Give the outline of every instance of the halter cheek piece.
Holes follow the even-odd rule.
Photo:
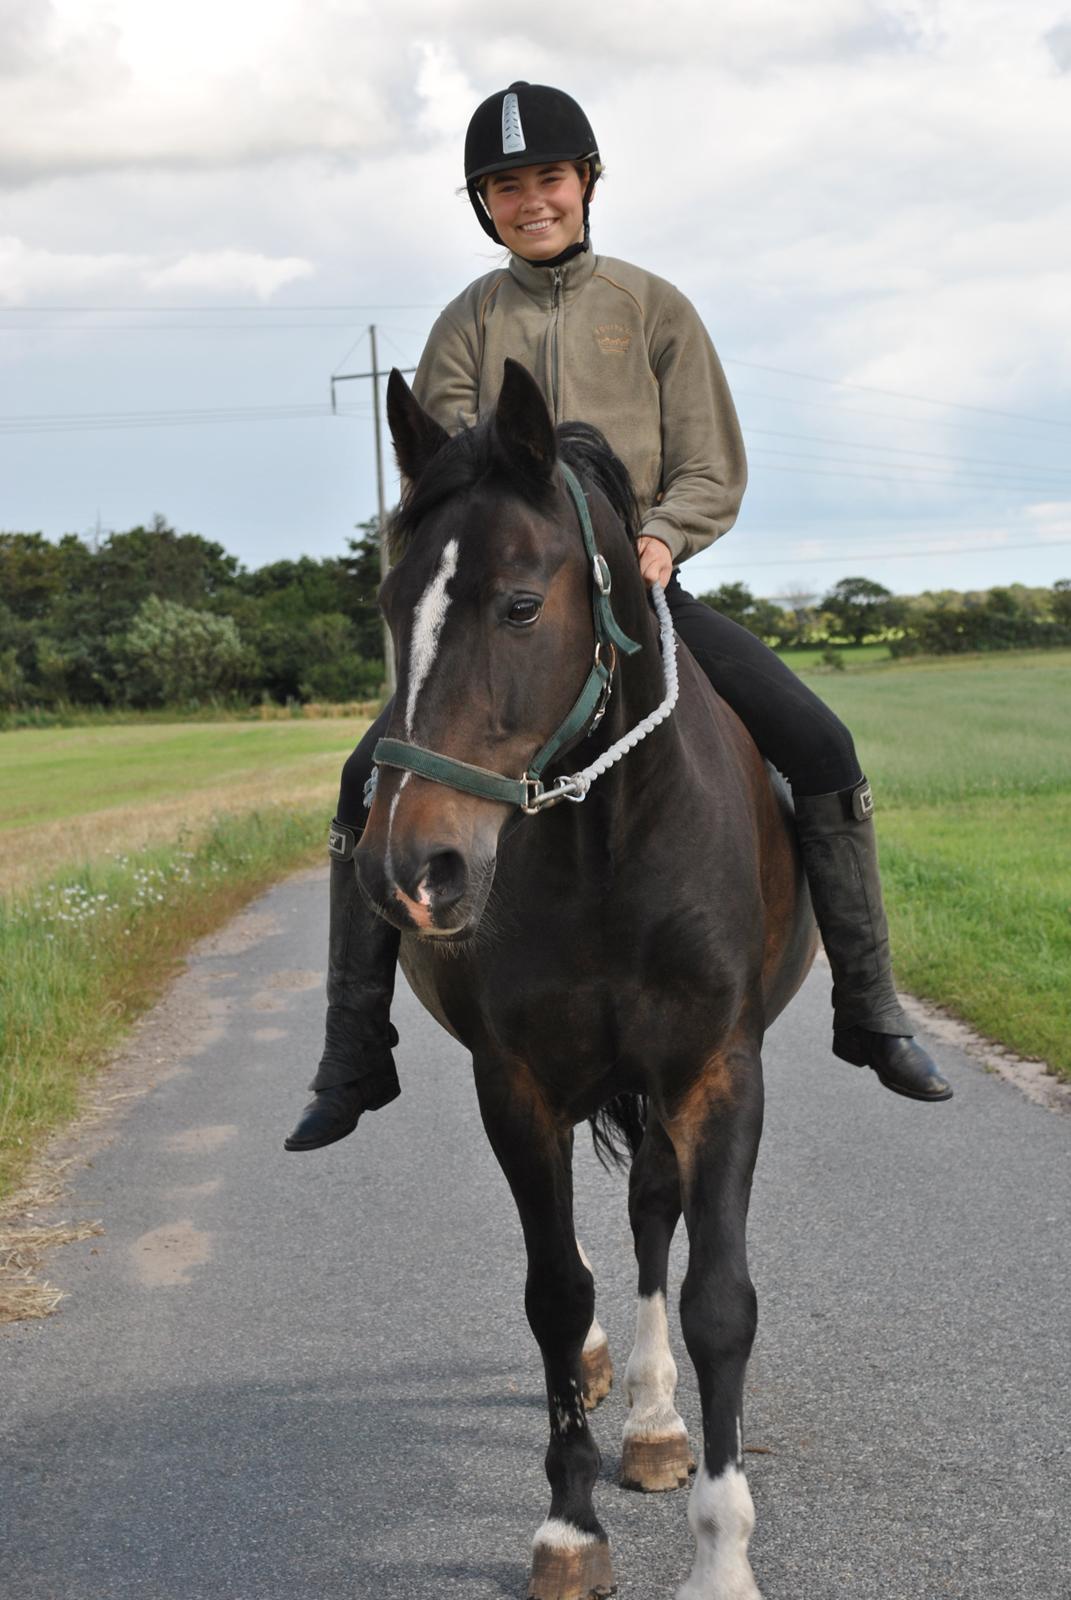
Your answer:
[[[562,775],[547,789],[541,775],[563,749],[596,728],[604,715],[611,693],[618,649],[630,655],[642,647],[623,632],[613,614],[610,599],[612,583],[608,564],[597,549],[586,495],[575,473],[562,462],[561,470],[576,510],[592,572],[592,598],[595,639],[594,663],[577,699],[567,716],[530,762],[523,778],[513,779],[398,739],[384,738],[377,743],[373,758],[377,766],[399,767],[441,784],[496,802],[515,805],[530,814],[564,799],[579,801],[585,797],[590,780],[578,775]]]

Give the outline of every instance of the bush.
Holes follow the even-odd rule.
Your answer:
[[[128,631],[112,642],[117,676],[125,701],[138,706],[160,705],[206,699],[231,693],[249,676],[252,662],[233,620],[151,596],[142,603]]]

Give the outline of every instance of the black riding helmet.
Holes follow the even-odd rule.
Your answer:
[[[471,118],[465,141],[465,178],[470,201],[483,230],[498,243],[502,244],[480,193],[479,182],[491,174],[520,166],[581,161],[588,162],[589,176],[584,198],[585,243],[571,246],[558,259],[539,264],[552,266],[587,248],[588,204],[601,171],[598,147],[588,119],[576,101],[559,89],[520,81],[483,101]]]

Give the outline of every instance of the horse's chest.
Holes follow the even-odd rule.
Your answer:
[[[403,939],[402,966],[418,999],[438,1021],[472,1050],[488,1037],[513,1056],[557,1063],[565,1071],[601,1070],[608,1062],[650,1059],[674,1032],[679,1037],[685,1017],[708,1017],[711,998],[720,985],[719,964],[701,930],[659,925],[656,918],[642,923],[611,913],[594,919],[575,915],[572,909],[531,906],[531,915],[511,931],[500,926],[494,938],[478,939],[461,954],[439,952],[425,944]]]

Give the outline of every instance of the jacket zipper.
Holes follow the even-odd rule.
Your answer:
[[[562,301],[563,277],[562,269],[558,267],[553,269],[551,344],[551,391],[554,423],[560,422],[559,368],[559,331]]]

